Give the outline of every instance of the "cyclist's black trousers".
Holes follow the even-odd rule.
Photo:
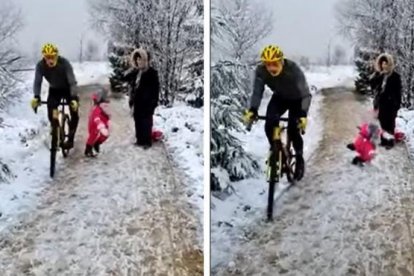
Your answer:
[[[267,118],[265,124],[265,130],[270,146],[272,143],[273,129],[279,125],[279,120],[282,115],[287,111],[289,111],[288,120],[288,134],[289,138],[292,142],[293,146],[295,150],[296,154],[303,155],[303,141],[302,137],[298,128],[298,121],[300,117],[303,117],[307,115],[302,111],[302,100],[287,100],[281,99],[276,96],[272,96],[267,108],[266,116]]]
[[[55,109],[59,107],[62,98],[66,99],[67,103],[70,103],[71,99],[70,92],[70,88],[64,89],[49,88],[49,93],[47,101],[48,113],[48,117],[51,124],[53,123],[53,109]],[[71,119],[71,123],[69,126],[69,137],[70,137],[74,138],[77,128],[79,121],[79,115],[78,111],[75,112],[69,107]]]

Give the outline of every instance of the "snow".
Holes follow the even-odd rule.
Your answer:
[[[162,130],[165,136],[165,144],[170,154],[180,171],[184,172],[185,177],[182,180],[187,182],[190,188],[188,195],[190,202],[198,206],[200,223],[202,223],[203,197],[203,159],[203,109],[189,107],[183,103],[178,103],[170,108],[161,107],[157,109],[154,122],[154,128]]]
[[[73,63],[74,72],[79,85],[96,84],[108,84],[109,82],[108,75],[110,71],[110,64],[106,62],[83,62],[81,63]]]
[[[414,158],[414,110],[412,110],[402,109],[401,111],[400,109],[397,119],[397,126],[396,130],[404,132],[406,136],[406,142],[407,148],[412,158]]]
[[[15,178],[11,178],[7,183],[0,183],[0,231],[5,227],[16,222],[17,214],[29,211],[35,207],[42,190],[52,184],[49,175],[49,130],[45,106],[40,107],[37,114],[34,114],[29,105],[32,95],[33,72],[25,72],[21,77],[23,81],[18,89],[21,96],[4,110],[0,111],[0,138],[1,156],[0,161],[8,165]],[[190,202],[198,206],[198,217],[201,221],[202,216],[203,174],[202,136],[203,130],[203,110],[189,107],[181,103],[171,108],[159,108],[155,120],[155,125],[165,133],[165,144],[178,170],[186,172],[183,181],[188,182],[190,189],[186,192]],[[78,85],[99,84],[108,84],[109,63],[103,62],[72,63]],[[43,81],[42,98],[45,99],[48,86],[46,81]],[[174,127],[178,128],[177,132],[172,131]]]
[[[263,172],[258,179],[249,179],[231,184],[234,188],[233,193],[221,194],[220,199],[215,196],[211,197],[211,204],[212,208],[211,213],[211,268],[220,265],[227,265],[231,261],[229,258],[238,248],[234,241],[246,238],[247,229],[252,221],[260,217],[265,217],[265,212],[267,201],[267,184]],[[324,88],[329,88],[337,86],[352,87],[355,74],[353,67],[349,66],[334,66],[330,68],[322,67],[315,67],[305,72],[310,87],[316,87],[318,91]],[[304,149],[305,159],[309,159],[313,153],[312,150],[316,148],[319,143],[323,129],[320,119],[319,111],[322,98],[321,94],[312,89],[313,98],[308,118],[308,125],[307,132],[304,137]],[[237,135],[245,144],[245,149],[254,156],[261,166],[261,169],[264,173],[265,159],[268,153],[268,147],[267,140],[264,133],[264,122],[260,122],[255,125],[250,133]],[[259,114],[264,113],[271,94],[268,90],[262,102]],[[283,192],[287,186],[285,182],[276,192],[276,195]]]
[[[32,85],[34,72],[29,71],[20,75],[22,81],[16,89],[21,95],[8,105],[5,110],[0,111],[0,117],[3,121],[0,125],[1,161],[8,166],[13,176],[7,183],[0,183],[0,212],[2,215],[0,218],[1,223],[0,230],[7,226],[6,222],[13,223],[16,217],[15,214],[30,210],[36,203],[36,198],[40,195],[40,191],[52,182],[49,179],[49,133],[46,107],[42,106],[38,109],[38,113],[34,114],[29,104],[32,97]],[[108,64],[104,62],[87,62],[83,63],[73,63],[74,72],[79,85],[85,85],[93,83],[105,84],[107,80]],[[48,88],[48,83],[43,81],[42,98],[46,99],[46,92]]]
[[[378,155],[373,162],[361,168],[349,164],[355,153],[346,149],[345,145],[356,135],[356,123],[362,121],[366,115],[369,99],[353,94],[349,88],[336,88],[326,92],[320,111],[324,126],[323,137],[317,152],[308,163],[307,177],[282,197],[276,204],[273,223],[265,223],[261,221],[265,214],[258,213],[256,219],[243,226],[240,236],[232,242],[238,249],[231,257],[231,265],[225,260],[214,269],[214,275],[376,275],[412,275],[412,259],[411,226],[414,199],[411,184],[414,179],[414,169],[402,144],[390,150],[378,147]]]
[[[114,99],[111,103],[111,113],[112,129],[109,140],[101,146],[101,152],[96,159],[83,158],[84,143],[76,143],[68,158],[57,169],[55,180],[41,191],[42,195],[34,211],[22,214],[14,225],[0,232],[0,275],[83,275],[87,273],[94,275],[114,274],[121,275],[200,275],[190,272],[195,269],[199,271],[202,264],[202,256],[198,249],[202,247],[197,242],[197,230],[202,229],[197,222],[193,205],[188,202],[185,185],[179,180],[178,175],[165,153],[165,148],[162,143],[157,143],[148,150],[133,146],[134,136],[133,119],[128,117],[127,101],[123,99]],[[85,142],[87,134],[86,120],[81,120],[77,140]],[[81,102],[86,102],[95,86],[83,88],[80,94]],[[80,106],[81,117],[89,111],[89,106],[85,104]]]

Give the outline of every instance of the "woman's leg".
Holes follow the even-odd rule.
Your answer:
[[[143,144],[147,146],[151,146],[152,144],[152,139],[151,135],[152,131],[152,117],[148,117],[142,120],[142,134]]]
[[[382,130],[384,132],[381,137],[381,145],[388,147],[392,147],[394,144],[394,138],[395,124],[396,114],[397,113],[392,110],[387,109],[383,107],[381,108],[380,106],[379,112],[379,116],[378,116]]]

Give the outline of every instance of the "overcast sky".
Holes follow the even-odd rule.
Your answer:
[[[89,38],[99,42],[103,41],[101,37],[94,32],[90,27],[87,5],[87,0],[12,0],[15,4],[21,8],[23,15],[25,25],[23,30],[19,33],[18,38],[20,45],[22,51],[31,54],[37,50],[40,58],[40,45],[46,42],[52,42],[58,45],[61,53],[65,56],[72,59],[79,56],[80,42],[80,38],[83,32],[86,41]]]
[[[273,33],[265,42],[272,42],[280,45],[288,55],[303,55],[315,58],[326,56],[329,41],[331,40],[332,47],[337,44],[343,45],[345,49],[352,53],[350,50],[350,43],[337,35],[335,4],[342,0],[265,0],[268,4],[274,10],[275,26]]]
[[[275,21],[274,33],[264,42],[272,42],[282,46],[287,55],[304,55],[316,58],[326,55],[328,43],[331,39],[332,45],[341,44],[349,49],[349,43],[336,35],[336,26],[334,4],[342,0],[262,0],[267,2],[269,9],[274,9]],[[87,0],[11,0],[21,7],[25,22],[25,27],[18,36],[21,48],[25,52],[31,54],[45,42],[50,41],[58,45],[62,54],[72,59],[78,56],[81,33],[85,33],[85,37],[94,39],[103,42],[102,38],[90,29],[87,7]]]

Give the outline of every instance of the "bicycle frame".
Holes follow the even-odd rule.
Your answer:
[[[285,173],[290,184],[295,185],[295,181],[293,173],[293,167],[294,163],[292,160],[296,157],[291,151],[291,142],[287,133],[286,134],[286,143],[284,144],[282,139],[284,131],[287,130],[288,126],[279,124],[279,126],[275,127],[273,131],[273,136],[270,154],[267,165],[267,170],[266,174],[269,187],[267,213],[268,220],[272,220],[273,214],[274,192],[276,183],[278,183]],[[265,116],[258,116],[256,120],[265,120],[268,118]],[[280,122],[288,122],[288,118],[280,118]],[[252,124],[247,126],[247,130],[250,131]]]
[[[63,147],[63,143],[65,139],[68,135],[65,132],[65,125],[70,123],[70,119],[69,115],[65,113],[65,106],[69,105],[64,97],[60,102],[58,107],[52,110],[52,122],[50,122],[52,126],[51,140],[51,144],[50,153],[51,151],[50,160],[50,175],[53,179],[55,171],[56,152],[61,148],[63,157],[67,157],[69,150]],[[48,101],[42,101],[41,104],[48,104]],[[37,112],[37,110],[34,111]]]

